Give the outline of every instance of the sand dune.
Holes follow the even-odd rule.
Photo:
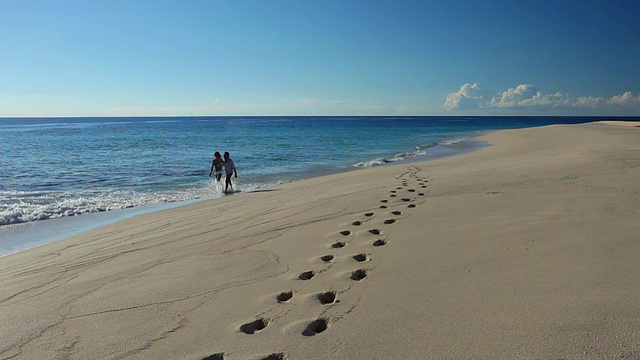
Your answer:
[[[0,258],[0,358],[35,359],[437,359],[558,359],[640,358],[640,128],[604,123],[501,131],[482,138],[493,145],[471,154],[428,162],[371,168],[291,183],[270,191],[233,196],[132,218],[70,239]]]

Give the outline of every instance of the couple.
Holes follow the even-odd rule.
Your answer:
[[[229,151],[224,153],[224,160],[221,159],[220,153],[216,151],[214,157],[209,175],[210,177],[215,170],[216,181],[220,182],[222,174],[222,167],[224,166],[225,173],[226,177],[225,186],[225,193],[227,193],[230,186],[233,191],[231,179],[233,173],[237,179],[237,173],[234,162],[230,157]]]

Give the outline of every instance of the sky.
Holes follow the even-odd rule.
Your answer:
[[[640,0],[453,0],[449,1],[307,0],[0,0],[0,117],[115,116],[308,115],[418,116],[511,115],[583,115],[640,116]]]

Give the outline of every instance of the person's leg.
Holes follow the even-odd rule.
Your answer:
[[[225,194],[228,190],[228,189],[231,185],[231,178],[232,174],[226,174],[225,189]]]

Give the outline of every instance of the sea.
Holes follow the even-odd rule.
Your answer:
[[[284,183],[327,174],[378,166],[434,159],[473,151],[487,145],[477,140],[480,135],[499,130],[542,126],[552,124],[575,124],[613,118],[585,117],[304,117],[279,116],[268,117],[245,116],[241,117],[148,117],[0,118],[0,256],[12,253],[87,231],[127,217],[223,196],[223,187],[208,175],[214,152],[230,152],[239,176],[233,179],[236,196],[277,186]],[[638,117],[614,119],[639,121]]]

